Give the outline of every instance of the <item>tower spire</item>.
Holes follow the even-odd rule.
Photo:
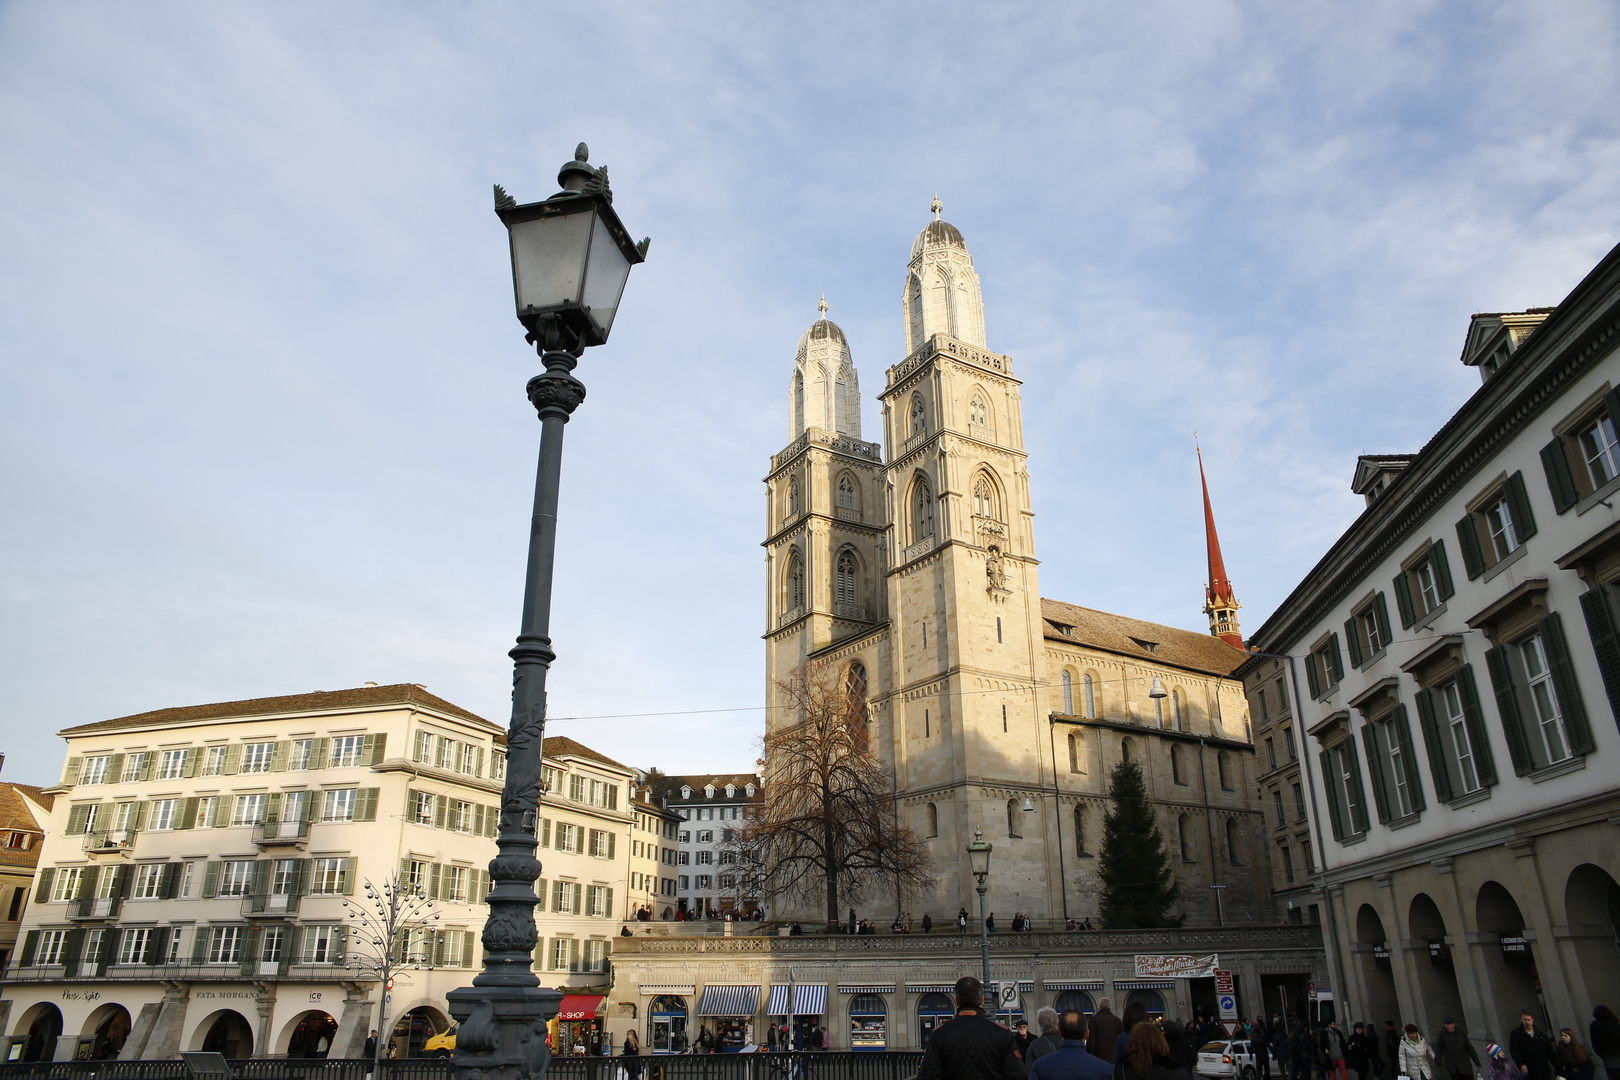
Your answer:
[[[1238,649],[1243,649],[1244,645],[1236,613],[1240,606],[1225,569],[1203,466],[1201,450],[1195,443],[1198,458],[1203,499],[1208,565],[1205,612],[1210,620],[1210,633]]]

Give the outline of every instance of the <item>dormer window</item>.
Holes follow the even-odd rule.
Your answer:
[[[727,784],[725,790],[726,798],[735,798],[735,786],[731,784]]]
[[[745,792],[748,797],[753,797],[755,794],[755,786],[751,783],[745,786]]]
[[[1156,654],[1158,643],[1132,637],[1132,640],[1143,649],[1150,654]]]
[[[713,799],[715,794],[715,789],[714,785],[710,784],[705,787],[704,791],[706,799]]]
[[[682,799],[690,799],[693,789],[688,786],[684,785],[680,788]]]

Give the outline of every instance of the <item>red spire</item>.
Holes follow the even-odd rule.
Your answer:
[[[1239,606],[1231,583],[1226,574],[1203,467],[1200,447],[1198,454],[1205,520],[1208,566],[1205,613],[1210,617],[1211,633],[1236,648],[1243,649],[1244,643],[1239,629],[1236,611]]]

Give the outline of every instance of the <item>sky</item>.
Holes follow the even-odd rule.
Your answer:
[[[504,724],[540,427],[522,389],[540,367],[513,316],[508,256],[491,184],[526,202],[546,197],[579,140],[610,170],[617,212],[652,248],[630,279],[611,339],[579,364],[590,395],[567,428],[548,726],[629,764],[673,773],[750,770],[763,724],[764,472],[784,444],[794,348],[824,292],[862,377],[867,438],[880,431],[876,393],[905,349],[900,307],[906,260],[935,192],[966,239],[983,284],[988,342],[1020,376],[1043,595],[1200,631],[1204,553],[1193,431],[1199,431],[1228,571],[1255,630],[1363,507],[1349,486],[1357,454],[1416,451],[1479,384],[1458,361],[1470,313],[1557,304],[1620,237],[1620,11],[1613,3],[1284,2],[824,3],[80,3],[0,2],[0,738],[7,781],[52,783],[62,767],[61,728],[155,708],[405,681]]]

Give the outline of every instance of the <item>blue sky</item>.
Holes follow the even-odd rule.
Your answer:
[[[0,640],[4,778],[49,783],[61,765],[60,727],[163,706],[408,680],[504,723],[538,434],[522,385],[538,368],[513,318],[503,230],[491,211],[491,183],[540,199],[579,139],[611,170],[618,212],[653,248],[631,279],[612,340],[580,365],[591,396],[567,430],[551,704],[554,717],[756,708],[763,699],[763,484],[768,457],[786,442],[786,395],[795,345],[823,291],[850,340],[877,432],[876,389],[903,352],[903,268],[934,191],[966,237],[984,285],[988,340],[1020,374],[1046,596],[1201,630],[1202,516],[1191,432],[1202,432],[1216,512],[1246,627],[1255,628],[1361,508],[1348,486],[1357,453],[1416,450],[1478,384],[1457,362],[1469,313],[1557,303],[1620,235],[1620,10],[1611,3],[1197,3],[415,4],[0,3]],[[759,711],[559,722],[553,727],[628,762],[674,772],[747,769],[756,755]]]

